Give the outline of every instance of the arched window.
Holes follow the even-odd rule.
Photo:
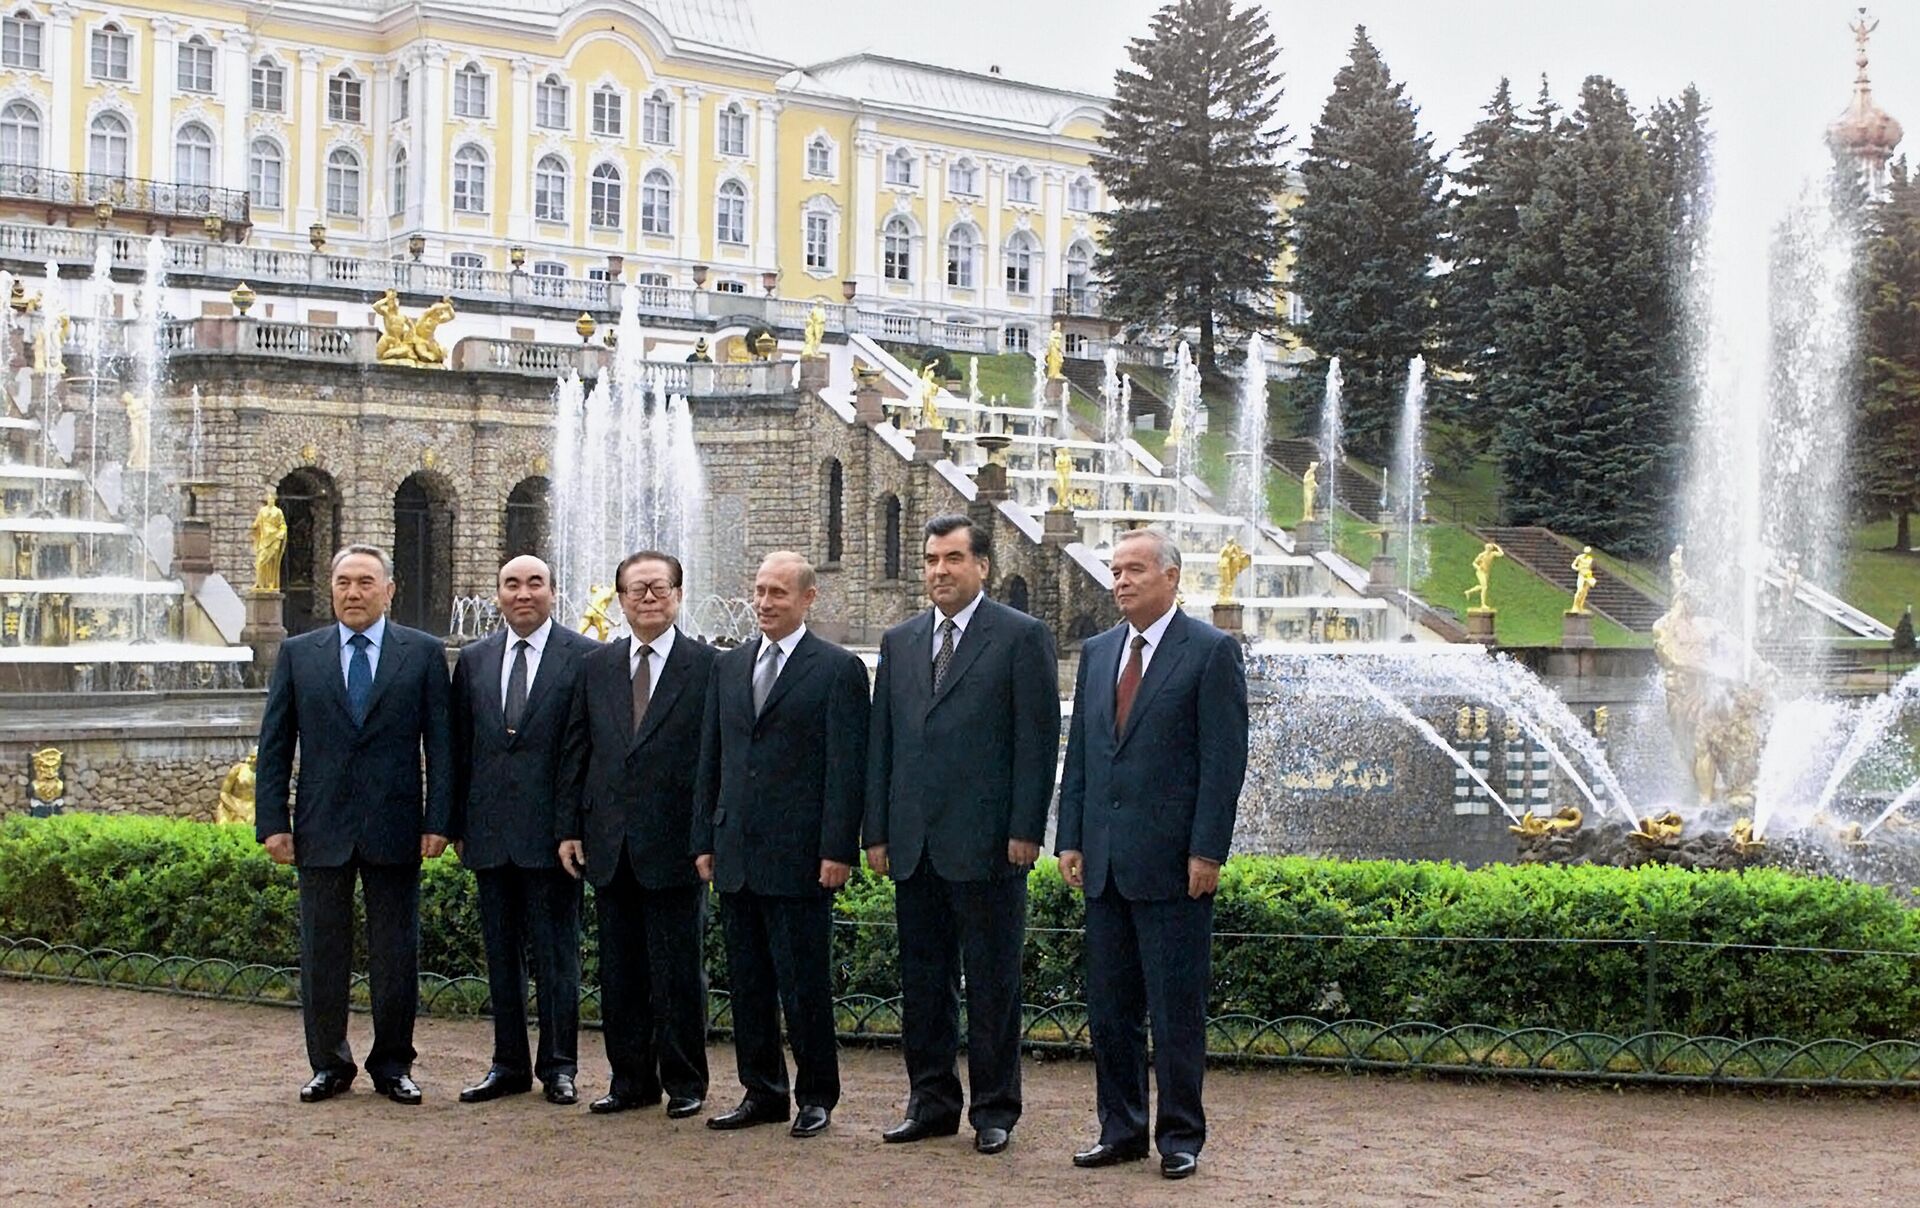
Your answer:
[[[947,283],[950,287],[972,289],[976,284],[976,263],[978,251],[978,239],[973,227],[966,223],[958,223],[949,232],[946,245]]]
[[[1024,613],[1030,613],[1030,588],[1025,578],[1019,575],[1010,576],[1003,585],[1001,594],[1009,607]]]
[[[672,214],[673,185],[667,173],[659,168],[646,172],[642,182],[640,227],[643,234],[658,235],[670,235],[673,229]]]
[[[454,155],[451,198],[453,211],[484,214],[487,208],[487,163],[485,154],[477,145],[469,143],[459,148]]]
[[[820,200],[810,204],[803,214],[803,256],[805,268],[811,272],[823,273],[833,271],[833,213],[830,203]]]
[[[343,70],[330,77],[328,85],[328,117],[331,121],[357,124],[363,120],[363,84],[349,71]]]
[[[470,61],[455,72],[453,82],[453,110],[455,116],[485,120],[489,111],[489,78],[477,63]]]
[[[907,148],[901,147],[889,154],[885,162],[885,183],[892,185],[911,186],[915,183],[916,159]]]
[[[390,158],[389,173],[390,212],[396,215],[404,214],[409,200],[409,159],[405,145],[396,145]]]
[[[213,139],[209,129],[197,122],[188,122],[177,132],[174,145],[174,183],[205,188],[212,185],[213,157]]]
[[[829,458],[826,467],[826,538],[825,561],[830,564],[842,561],[844,549],[844,470],[841,462],[836,458]]]
[[[736,102],[731,102],[717,114],[716,133],[717,154],[743,158],[747,153],[747,137],[748,117],[743,108]]]
[[[263,137],[252,140],[249,152],[249,182],[250,204],[257,209],[278,210],[284,205],[284,159],[279,145],[272,139]]]
[[[592,170],[590,177],[590,224],[596,227],[617,229],[622,225],[623,203],[623,178],[617,166],[610,163],[601,163]]]
[[[549,512],[550,480],[542,476],[524,478],[512,488],[506,500],[504,522],[504,546],[501,552],[503,562],[524,554],[543,556],[549,554]]]
[[[535,119],[538,126],[549,129],[566,129],[568,122],[568,110],[569,88],[557,74],[549,74],[538,83],[536,91]]]
[[[130,80],[131,39],[119,24],[109,21],[91,32],[89,47],[89,65],[91,74],[95,79],[125,82]]]
[[[1070,184],[1067,195],[1067,205],[1069,210],[1082,213],[1092,211],[1094,203],[1094,186],[1091,177],[1083,175],[1078,177]]]
[[[285,112],[285,91],[286,73],[284,68],[271,58],[263,58],[252,65],[250,91],[250,106],[254,111],[280,113]]]
[[[359,156],[350,148],[337,148],[329,153],[326,170],[326,209],[329,216],[357,218],[361,213],[362,171]]]
[[[22,9],[0,19],[0,67],[37,71],[42,68],[42,57],[44,26],[30,10]]]
[[[645,142],[656,145],[669,145],[673,142],[674,106],[663,90],[657,90],[643,99],[642,116],[642,137]]]
[[[972,159],[962,158],[953,162],[948,168],[947,189],[950,194],[965,196],[977,196],[979,192],[979,169]]]
[[[97,115],[90,125],[89,138],[88,171],[97,175],[124,177],[129,173],[130,136],[127,121],[118,114],[109,112]]]
[[[1032,204],[1034,200],[1034,177],[1030,170],[1022,166],[1015,169],[1007,178],[1007,187],[1008,201],[1012,203]]]
[[[201,93],[214,92],[214,50],[204,37],[194,34],[179,45],[176,52],[176,81],[178,90]]]
[[[815,177],[832,177],[832,145],[823,134],[810,140],[807,147],[806,174]]]
[[[719,186],[716,208],[716,240],[721,243],[744,245],[746,241],[746,190],[739,181],[729,180]]]
[[[565,162],[560,156],[551,154],[541,158],[536,165],[534,180],[534,214],[537,220],[553,222],[565,222],[567,215],[568,170]]]
[[[903,509],[898,496],[888,494],[881,500],[881,513],[883,540],[883,577],[891,581],[903,578],[902,534],[903,522]]]
[[[15,100],[0,108],[0,164],[34,169],[40,165],[41,127],[40,115],[36,108],[28,102]]]
[[[1072,243],[1067,253],[1065,267],[1067,289],[1077,295],[1090,288],[1092,277],[1093,249],[1085,240]]]
[[[1005,253],[1005,280],[1007,293],[1015,295],[1027,295],[1033,293],[1034,279],[1034,270],[1038,254],[1038,241],[1030,232],[1015,231],[1007,243]]]
[[[912,227],[904,217],[897,215],[887,220],[883,228],[883,276],[886,280],[905,282],[912,280],[911,266]]]

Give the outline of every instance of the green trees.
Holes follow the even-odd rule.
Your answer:
[[[1911,513],[1920,510],[1920,186],[1904,159],[1895,164],[1887,197],[1870,208],[1866,237],[1864,299],[1860,336],[1864,363],[1864,379],[1854,447],[1857,498],[1868,519],[1896,518],[1895,549],[1912,548]]]

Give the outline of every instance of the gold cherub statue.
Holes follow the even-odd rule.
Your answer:
[[[127,414],[129,426],[129,449],[126,460],[126,469],[142,472],[150,468],[151,452],[151,399],[130,391],[123,391],[121,403]]]
[[[1071,506],[1072,482],[1075,466],[1072,454],[1064,444],[1056,444],[1054,458],[1054,469],[1056,477],[1056,499],[1052,511],[1069,511]]]
[[[1480,604],[1469,611],[1480,613],[1493,612],[1488,596],[1491,568],[1494,560],[1505,556],[1504,550],[1495,542],[1487,541],[1481,552],[1475,556],[1472,563],[1477,583],[1463,594],[1469,598],[1479,595]]]
[[[1574,614],[1584,614],[1588,613],[1587,602],[1588,594],[1598,581],[1594,569],[1595,558],[1591,546],[1586,546],[1573,560],[1570,567],[1576,574],[1577,580],[1572,606],[1568,611]]]
[[[265,492],[262,505],[257,511],[249,531],[254,557],[254,593],[279,592],[281,579],[281,562],[288,538],[288,528],[284,512],[277,505],[276,491],[270,489]]]
[[[1057,322],[1052,326],[1047,339],[1045,353],[1045,369],[1048,378],[1056,380],[1063,377],[1064,349],[1064,335],[1061,325]]]
[[[1252,557],[1235,538],[1229,537],[1218,554],[1219,586],[1215,601],[1220,604],[1230,604],[1235,602],[1235,584],[1239,575],[1252,565]]]
[[[1321,463],[1315,459],[1302,474],[1302,495],[1303,505],[1301,519],[1302,524],[1312,521],[1314,517],[1317,491],[1317,474]]]
[[[437,328],[454,317],[455,311],[450,297],[445,297],[428,307],[416,321],[401,314],[396,290],[389,288],[372,306],[382,323],[382,333],[376,344],[376,359],[382,363],[421,366],[445,364],[446,351],[433,336]]]
[[[607,642],[612,620],[608,610],[617,593],[614,587],[607,585],[592,585],[589,591],[589,601],[582,618],[579,628],[581,632],[601,642]]]
[[[233,765],[226,774],[220,788],[214,819],[219,824],[239,823],[252,824],[255,820],[255,787],[257,746],[251,750],[244,760]]]
[[[812,358],[821,355],[821,347],[826,325],[826,314],[822,306],[816,302],[809,310],[803,333],[803,345],[800,354],[802,358]]]
[[[921,427],[938,429],[941,425],[937,397],[941,387],[937,377],[937,368],[934,362],[930,361],[920,369],[920,393]]]

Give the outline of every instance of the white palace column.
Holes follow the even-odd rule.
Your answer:
[[[1065,201],[1065,172],[1057,167],[1048,167],[1043,174],[1044,186],[1040,227],[1036,232],[1043,245],[1042,263],[1035,266],[1033,285],[1036,300],[1035,313],[1043,317],[1045,327],[1051,324],[1051,289],[1064,286],[1064,265],[1066,226],[1064,221]]]
[[[151,123],[148,178],[162,182],[174,182],[174,167],[172,153],[172,120],[177,68],[175,45],[177,26],[166,16],[156,16],[151,21],[152,39],[151,74],[144,84],[150,98],[149,119]],[[130,175],[138,175],[137,167]]]
[[[423,77],[417,108],[418,117],[410,165],[420,182],[420,227],[428,232],[444,231],[448,226],[442,199],[442,183],[445,170],[443,129],[447,105],[447,50],[439,44],[429,44],[423,48],[421,73]]]
[[[758,103],[759,128],[755,159],[756,165],[757,236],[751,259],[763,269],[776,271],[780,268],[778,252],[778,215],[775,206],[779,178],[778,169],[779,148],[777,122],[784,103],[772,97]]]
[[[876,211],[878,199],[878,143],[863,132],[853,143],[854,161],[852,180],[853,202],[852,244],[854,251],[853,277],[858,283],[857,304],[864,299],[878,299],[882,291],[877,254],[880,241],[879,220]]]
[[[497,171],[505,176],[507,205],[507,233],[510,240],[523,245],[531,233],[530,199],[531,152],[530,117],[532,109],[531,61],[523,56],[512,60],[512,90],[509,137],[499,149]],[[630,195],[637,204],[637,185]]]
[[[222,167],[217,181],[224,188],[244,190],[249,187],[249,151],[246,122],[250,101],[250,70],[249,53],[253,38],[244,31],[230,30],[223,35],[220,50],[221,101],[223,106],[221,139]]]
[[[63,0],[50,8],[48,29],[47,64],[55,70],[50,71],[53,89],[51,112],[45,116],[45,127],[49,133],[46,162],[49,170],[57,172],[73,170],[74,126],[85,126],[85,114],[76,107],[75,82],[80,73],[72,67],[72,49],[74,8]],[[85,129],[78,132],[84,148]]]
[[[294,144],[295,154],[299,157],[298,202],[294,230],[304,230],[320,220],[319,200],[326,172],[326,151],[319,138],[320,119],[326,101],[320,86],[319,67],[322,57],[319,51],[310,47],[299,50],[298,134]]]
[[[990,309],[1006,310],[1002,224],[1002,211],[1005,201],[1008,164],[1003,161],[993,161],[983,165],[986,181],[985,209],[986,220],[980,269],[982,274],[980,293],[984,306]]]
[[[922,194],[925,204],[925,233],[920,295],[922,302],[930,306],[939,304],[946,299],[945,241],[943,235],[942,201],[945,187],[944,168],[947,159],[942,152],[930,151],[923,158]]]
[[[705,94],[700,88],[688,87],[682,90],[679,106],[682,163],[673,222],[678,233],[681,258],[689,264],[702,262],[702,237],[701,211],[702,166],[708,158],[708,148],[702,142],[701,107]],[[637,188],[634,196],[637,215],[639,193]]]

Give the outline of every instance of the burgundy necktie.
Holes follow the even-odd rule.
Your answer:
[[[1117,736],[1124,733],[1130,711],[1143,676],[1143,650],[1147,643],[1143,634],[1136,634],[1132,639],[1130,656],[1117,685],[1115,721]]]

